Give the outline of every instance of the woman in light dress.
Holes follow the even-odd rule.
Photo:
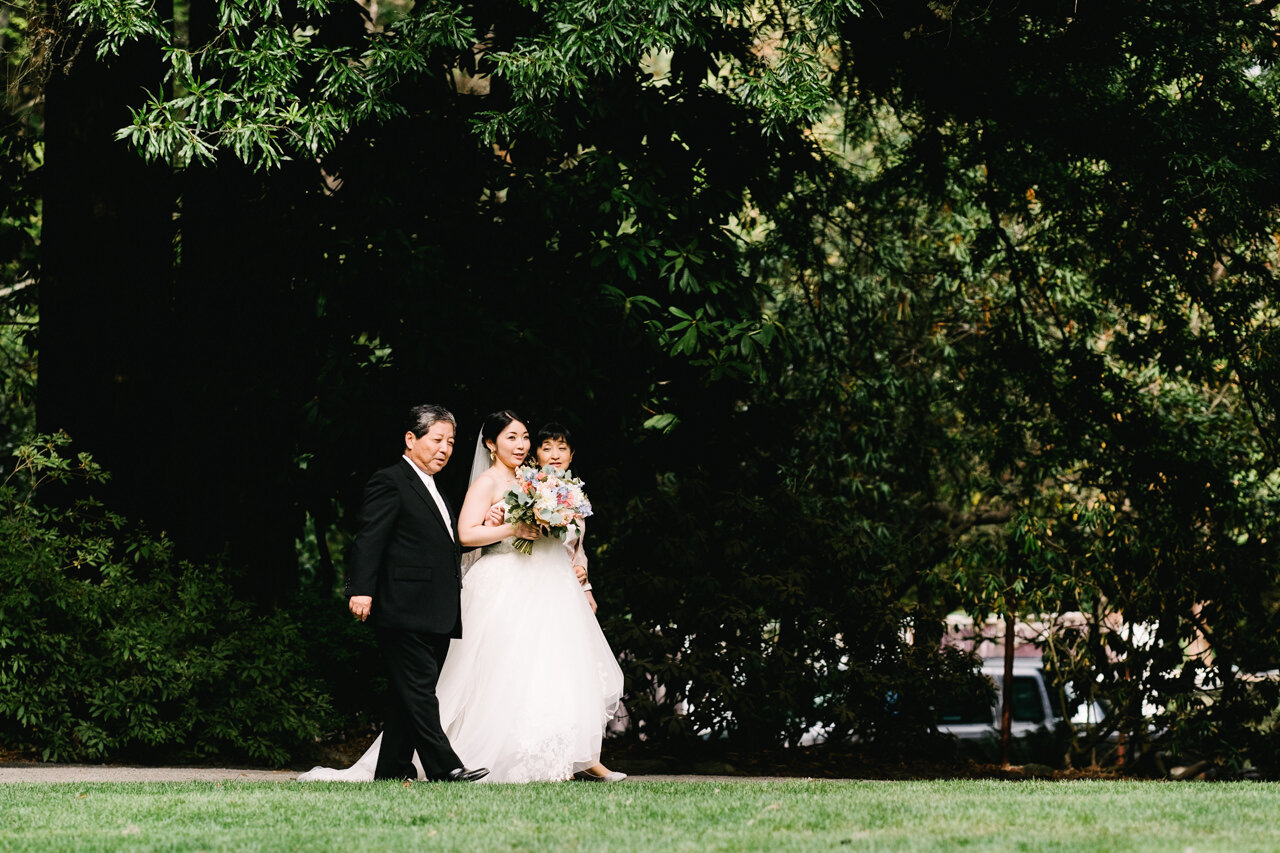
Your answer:
[[[550,466],[565,472],[570,472],[574,453],[570,431],[565,426],[551,421],[540,429],[537,436],[536,458],[540,467]],[[564,541],[566,549],[570,554],[571,563],[576,576],[581,583],[592,612],[596,614],[598,607],[592,592],[592,587],[588,579],[588,559],[585,553],[585,520],[579,520],[574,528],[569,531]],[[493,523],[500,523],[503,517],[500,511],[492,519]]]
[[[480,433],[470,486],[457,522],[460,544],[478,549],[467,556],[461,598],[463,637],[452,641],[436,687],[442,726],[464,766],[490,768],[484,782],[519,782],[567,780],[619,781],[626,775],[610,771],[599,762],[603,732],[620,705],[623,676],[594,615],[593,606],[575,574],[582,533],[571,529],[564,541],[507,523],[498,504],[514,483],[514,472],[530,453],[529,429],[513,412],[505,411],[488,416]],[[354,766],[340,770],[316,768],[298,778],[302,780],[372,780],[380,737]],[[550,459],[563,459],[566,468],[572,452],[556,454],[551,445],[569,444],[563,429],[558,441],[547,442]],[[511,545],[515,537],[534,538],[532,554],[521,554]]]
[[[574,455],[570,430],[560,424],[553,422],[545,425],[538,431],[536,455],[539,466],[550,466],[566,472],[570,471]],[[585,552],[585,520],[580,519],[568,531],[563,544],[570,560],[575,576],[581,585],[587,601],[593,614],[597,613],[597,606],[588,577],[588,559]],[[597,763],[574,774],[574,778],[586,781],[620,781],[626,777],[625,773],[611,771],[601,763]]]

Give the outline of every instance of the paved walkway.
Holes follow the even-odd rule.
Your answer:
[[[299,771],[282,771],[195,767],[131,767],[127,766],[19,763],[0,763],[0,783],[80,783],[103,782],[181,782],[204,781],[293,781]],[[694,781],[711,782],[788,781],[777,777],[761,777],[645,774],[629,776],[630,781]]]
[[[195,767],[139,767],[104,765],[4,763],[0,765],[0,783],[72,783],[95,782],[178,782],[201,781],[286,781],[294,779],[299,773],[292,771],[280,771]]]

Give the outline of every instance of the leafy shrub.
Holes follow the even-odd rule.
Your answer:
[[[0,487],[0,743],[10,749],[33,752],[48,761],[143,757],[199,761],[215,757],[278,764],[332,723],[329,697],[308,673],[307,647],[299,625],[286,612],[260,613],[233,595],[224,565],[196,565],[175,559],[171,541],[151,535],[105,507],[88,492],[108,475],[84,453],[71,460],[62,454],[70,439],[63,434],[38,437],[18,448],[14,468]]]
[[[683,749],[704,738],[750,749],[802,744],[815,735],[834,745],[856,740],[866,748],[899,755],[949,756],[954,746],[936,734],[936,705],[990,697],[991,683],[979,675],[974,657],[944,648],[922,629],[928,618],[886,571],[863,570],[838,551],[838,528],[779,484],[768,482],[767,466],[734,458],[728,471],[688,465],[681,476],[658,475],[654,491],[632,499],[625,509],[608,507],[609,483],[597,491],[602,518],[613,519],[613,537],[600,551],[598,586],[607,637],[621,658],[628,684],[626,703],[633,735]],[[917,625],[913,637],[903,627]]]

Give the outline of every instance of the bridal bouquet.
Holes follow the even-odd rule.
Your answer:
[[[524,465],[515,470],[515,486],[504,495],[507,522],[539,527],[549,535],[563,540],[568,525],[578,518],[583,518],[592,514],[592,507],[584,491],[581,480],[550,466]],[[525,555],[532,554],[533,540],[517,538],[512,546]]]

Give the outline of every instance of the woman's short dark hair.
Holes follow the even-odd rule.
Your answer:
[[[438,422],[446,422],[450,424],[457,430],[457,424],[453,414],[442,406],[430,404],[414,405],[409,411],[408,424],[405,432],[412,432],[416,438],[421,438]]]
[[[572,450],[574,446],[570,430],[562,424],[555,422],[549,422],[541,427],[537,435],[537,444],[539,445],[548,440],[562,440]]]
[[[489,414],[484,420],[481,431],[482,440],[495,442],[498,436],[510,423],[517,422],[527,425],[524,419],[511,410],[502,410]]]

